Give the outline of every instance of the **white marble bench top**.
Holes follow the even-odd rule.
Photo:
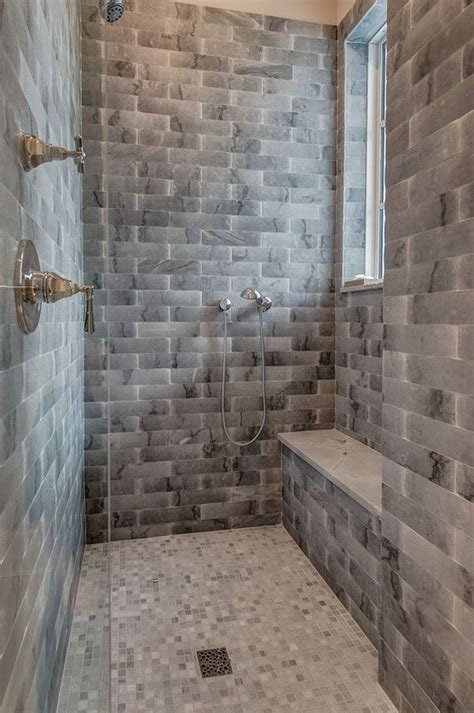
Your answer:
[[[336,430],[332,429],[279,434],[278,439],[288,448],[321,473],[342,490],[364,507],[380,517],[381,511],[382,487],[382,455],[376,451],[354,439]]]

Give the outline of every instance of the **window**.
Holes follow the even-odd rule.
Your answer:
[[[387,72],[387,34],[385,25],[370,41],[368,47],[367,121],[367,175],[366,198],[365,274],[373,278],[383,279],[383,272],[385,220],[386,144],[386,109],[387,105],[386,96]]]
[[[344,53],[342,59],[344,70],[343,158],[341,187],[342,217],[342,291],[362,290],[365,286],[381,287],[383,276],[385,217],[386,130],[387,42],[387,19],[386,0],[373,0],[370,8],[349,31],[344,42]]]

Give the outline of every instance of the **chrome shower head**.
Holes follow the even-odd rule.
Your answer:
[[[261,299],[261,293],[256,290],[250,287],[244,289],[241,293],[241,297],[248,300],[254,300],[256,301]]]
[[[272,306],[272,300],[269,298],[261,294],[258,290],[249,287],[244,289],[241,293],[241,297],[251,301],[255,301],[258,308],[261,313],[268,311]]]
[[[103,15],[106,20],[111,23],[118,21],[123,15],[125,10],[124,4],[124,0],[109,0],[104,3]]]

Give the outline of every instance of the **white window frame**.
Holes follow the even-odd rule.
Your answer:
[[[368,75],[367,98],[367,161],[365,271],[366,275],[379,280],[383,280],[383,263],[385,220],[385,180],[386,158],[386,68],[387,27],[385,24],[374,36],[368,44]]]

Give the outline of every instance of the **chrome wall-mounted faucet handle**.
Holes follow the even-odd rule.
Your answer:
[[[27,301],[34,302],[41,301],[45,303],[54,303],[79,293],[84,293],[86,296],[86,309],[84,323],[84,328],[87,333],[93,333],[95,330],[95,325],[93,305],[93,286],[89,285],[83,285],[64,278],[53,272],[35,272],[25,277],[23,291],[24,292],[23,299]]]
[[[86,155],[83,149],[83,141],[80,135],[75,135],[75,150],[70,150],[51,144],[45,142],[34,135],[23,133],[20,139],[20,156],[24,169],[28,171],[50,162],[57,161],[62,161],[72,157],[77,166],[79,173],[83,174],[85,170],[85,161]]]
[[[90,285],[80,286],[85,288],[86,300],[86,308],[84,326],[84,330],[86,333],[93,334],[95,331],[94,303],[94,287]]]
[[[85,163],[86,155],[83,146],[83,140],[82,135],[76,134],[74,138],[75,144],[75,151],[74,160],[78,168],[78,172],[83,175],[85,171]]]
[[[87,333],[93,333],[95,329],[93,302],[93,286],[80,284],[64,278],[54,272],[41,271],[39,260],[36,249],[31,241],[25,240],[20,243],[17,252],[14,280],[17,315],[18,324],[21,330],[27,334],[34,332],[39,322],[42,303],[54,303],[82,292],[86,295],[86,308],[84,324],[84,328]]]

